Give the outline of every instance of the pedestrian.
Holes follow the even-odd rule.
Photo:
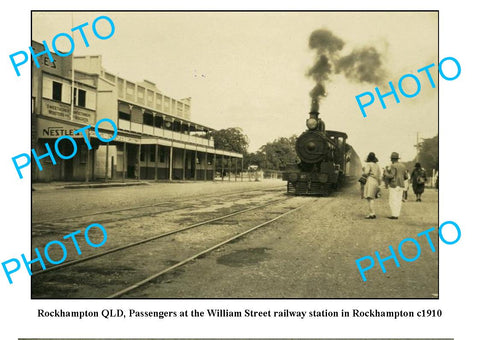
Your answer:
[[[406,178],[406,169],[404,165],[398,162],[400,158],[398,152],[392,152],[391,157],[392,166],[386,167],[385,177],[388,182],[389,190],[389,203],[391,211],[391,215],[388,219],[398,219],[401,211],[404,182]]]
[[[425,184],[427,180],[426,173],[425,169],[422,168],[420,163],[418,162],[417,162],[413,171],[412,172],[411,181],[413,190],[416,196],[416,202],[421,202],[421,197],[423,193],[425,188]]]
[[[138,180],[139,180],[139,170],[138,163],[139,165],[138,158],[135,159],[134,174],[134,178]]]
[[[366,178],[366,181],[363,187],[363,197],[368,201],[369,214],[364,218],[369,219],[375,219],[376,217],[374,208],[374,204],[375,198],[379,198],[380,185],[380,181],[381,175],[380,168],[377,164],[378,160],[373,152],[370,152],[367,157],[362,176]]]
[[[382,180],[384,184],[386,190],[387,189],[388,191],[388,181],[386,177],[386,172],[388,171],[385,169],[389,167],[387,166],[386,168],[382,168]]]
[[[407,201],[408,197],[408,191],[410,184],[410,177],[411,179],[409,172],[407,168],[406,173],[406,177],[407,177],[404,182],[403,196],[402,201],[403,202]]]

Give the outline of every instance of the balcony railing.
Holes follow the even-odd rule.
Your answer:
[[[140,133],[153,136],[161,137],[169,139],[173,139],[175,141],[191,143],[204,146],[214,147],[214,143],[213,139],[209,139],[187,134],[161,128],[151,126],[143,124],[135,123],[126,120],[118,119],[118,128],[122,130]]]

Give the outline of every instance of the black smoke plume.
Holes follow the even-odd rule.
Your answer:
[[[309,47],[312,49],[316,49],[318,55],[328,54],[330,55],[342,49],[345,43],[339,38],[333,35],[333,33],[328,30],[324,29],[319,29],[311,33],[309,41]]]
[[[325,29],[319,29],[311,33],[309,41],[309,48],[316,50],[317,56],[316,61],[306,74],[312,77],[316,82],[315,87],[309,92],[312,99],[312,111],[318,111],[318,102],[320,98],[326,96],[325,83],[328,79],[332,71],[332,65],[329,59],[335,59],[336,55],[344,46],[344,42],[339,38],[335,36],[329,31]]]
[[[364,82],[376,84],[380,83],[384,79],[385,75],[382,65],[381,57],[378,51],[373,47],[366,47],[355,50],[350,54],[339,59],[336,65],[335,73],[344,73],[347,78],[360,82]]]
[[[343,48],[345,44],[343,40],[335,36],[331,31],[324,29],[320,29],[312,32],[309,39],[309,47],[316,51],[316,59],[314,65],[308,70],[307,75],[312,77],[316,83],[315,87],[309,92],[312,99],[311,111],[318,111],[319,99],[326,96],[326,89],[325,84],[329,79],[330,75],[334,69],[336,74],[342,73],[348,79],[358,82],[366,82],[375,84],[379,84],[385,77],[385,72],[382,67],[382,62],[380,53],[373,47],[365,47],[355,50],[351,53],[345,56],[340,56],[340,52]]]

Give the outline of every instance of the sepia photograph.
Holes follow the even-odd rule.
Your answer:
[[[456,58],[439,59],[439,11],[31,11],[31,49],[23,53],[31,55],[31,156],[22,153],[12,158],[18,177],[31,176],[31,261],[24,264],[31,272],[31,299],[127,298],[132,299],[439,299],[439,285],[439,237],[439,79],[454,80],[461,72]],[[22,52],[10,57],[18,76],[28,77],[28,63]],[[11,268],[7,279],[15,281],[15,271]]]

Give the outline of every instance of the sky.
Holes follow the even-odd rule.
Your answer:
[[[422,138],[430,138],[438,134],[438,86],[434,89],[430,86],[425,74],[416,73],[418,69],[433,63],[434,83],[438,85],[437,67],[438,59],[438,17],[436,12],[184,12],[74,12],[45,12],[32,14],[32,39],[50,43],[55,35],[85,22],[89,23],[85,30],[90,46],[85,47],[79,34],[75,34],[75,55],[102,55],[103,65],[107,71],[132,81],[153,81],[162,92],[175,98],[192,97],[192,121],[214,128],[240,127],[250,140],[249,151],[254,152],[262,145],[279,137],[287,137],[304,132],[310,106],[309,93],[316,82],[306,74],[315,61],[316,55],[308,44],[310,34],[317,29],[326,29],[345,42],[341,55],[366,46],[373,46],[379,51],[385,76],[379,87],[381,92],[387,92],[386,84],[391,80],[398,90],[398,80],[406,73],[417,74],[422,86],[416,98],[405,98],[399,93],[401,103],[396,103],[391,95],[385,99],[387,108],[383,110],[377,98],[373,105],[366,108],[367,118],[363,117],[354,97],[366,91],[374,92],[375,84],[354,82],[343,75],[332,74],[326,84],[327,96],[320,101],[320,117],[324,120],[327,129],[347,132],[352,145],[363,161],[370,151],[376,152],[381,164],[387,164],[392,151],[399,152],[401,160],[408,161],[414,159],[417,134]],[[101,40],[92,35],[91,24],[99,15],[107,15],[113,20],[116,30],[109,40]],[[405,90],[414,92],[415,87],[406,81]],[[62,41],[58,40],[57,48],[62,49]],[[99,31],[106,28],[99,25]]]

